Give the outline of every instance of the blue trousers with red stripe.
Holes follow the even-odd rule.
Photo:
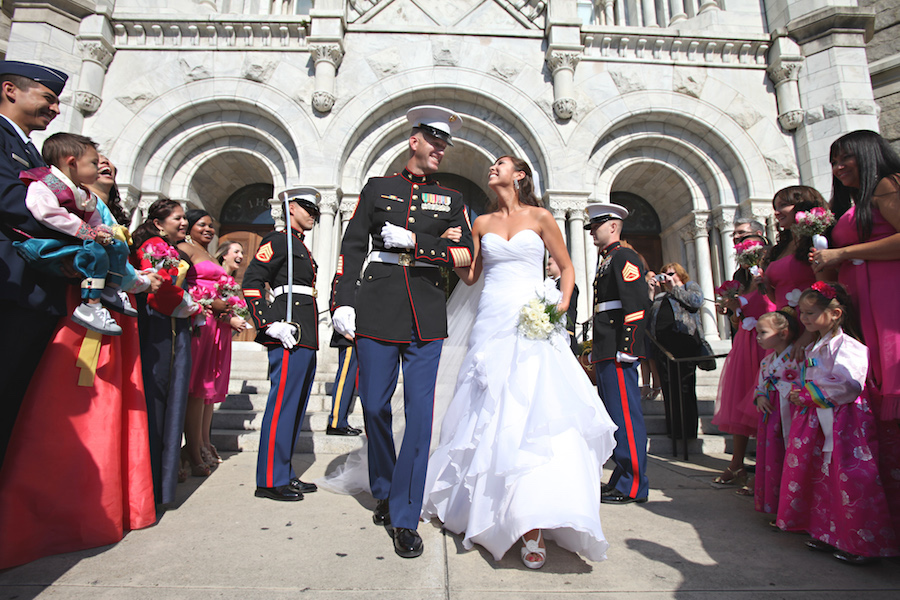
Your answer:
[[[340,428],[348,426],[348,413],[357,389],[357,379],[358,369],[357,350],[352,346],[343,346],[339,349],[338,367],[332,395],[332,409],[329,417],[328,426],[335,428]]]
[[[376,499],[389,499],[390,520],[395,527],[417,529],[423,501],[426,471],[430,446],[436,377],[443,340],[424,342],[416,339],[407,344],[389,343],[366,338],[357,338],[360,398],[363,404],[368,446],[369,476],[372,493]],[[399,456],[395,451],[392,427],[391,397],[396,387],[401,360],[404,374],[404,405],[406,425]]]
[[[290,351],[278,346],[268,349],[269,374],[271,386],[263,419],[257,467],[257,486],[270,488],[288,485],[295,475],[291,463],[293,452],[313,383],[316,367],[316,350],[300,347]]]
[[[616,466],[608,482],[622,493],[633,498],[647,498],[649,491],[649,486],[646,472],[647,458],[646,454],[647,436],[641,407],[637,368],[638,363],[620,363],[614,360],[605,360],[594,364],[599,393],[608,413],[618,428],[615,433],[616,445],[613,454],[613,460]]]

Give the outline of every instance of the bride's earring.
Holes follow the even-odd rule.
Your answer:
[[[517,192],[520,188],[519,181],[518,179],[514,179],[514,187]]]

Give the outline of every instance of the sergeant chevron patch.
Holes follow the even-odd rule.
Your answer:
[[[270,261],[274,254],[271,241],[260,246],[255,256],[256,259],[262,262],[267,263]]]
[[[623,268],[622,273],[623,280],[626,282],[631,282],[637,280],[640,276],[640,269],[635,265],[628,260]]]

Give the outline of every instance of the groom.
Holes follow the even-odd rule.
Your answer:
[[[364,408],[371,492],[377,501],[373,521],[385,525],[392,536],[396,553],[405,559],[421,556],[424,544],[416,531],[422,506],[431,435],[435,383],[443,340],[447,335],[445,291],[440,267],[466,267],[472,262],[473,242],[462,194],[439,185],[432,176],[437,171],[452,135],[462,126],[459,115],[441,107],[421,106],[408,110],[407,118],[411,125],[408,162],[402,173],[370,179],[362,190],[358,204],[345,232],[332,289],[331,307],[334,329],[349,339],[355,339],[359,369],[359,392]],[[398,456],[395,451],[392,429],[391,397],[396,387],[400,363],[403,367],[406,428]],[[439,237],[446,229],[460,226],[463,235],[459,242]],[[365,272],[359,277],[371,237],[372,249]]]

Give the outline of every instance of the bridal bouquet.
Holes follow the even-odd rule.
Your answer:
[[[735,250],[738,263],[742,266],[752,268],[758,266],[764,257],[766,252],[766,247],[759,240],[751,239],[735,245]]]
[[[191,288],[190,292],[192,299],[205,308],[209,308],[217,297],[216,293],[211,289],[197,285]]]
[[[715,295],[716,303],[720,304],[727,300],[734,299],[739,295],[740,287],[740,283],[733,280],[727,280],[722,285],[715,288]]]
[[[561,296],[560,292],[555,287],[555,283],[549,279],[544,282],[543,288],[538,291],[538,295],[523,306],[519,313],[518,326],[519,331],[528,339],[539,340],[549,339],[555,331],[564,331],[567,315],[559,310],[557,304]]]

